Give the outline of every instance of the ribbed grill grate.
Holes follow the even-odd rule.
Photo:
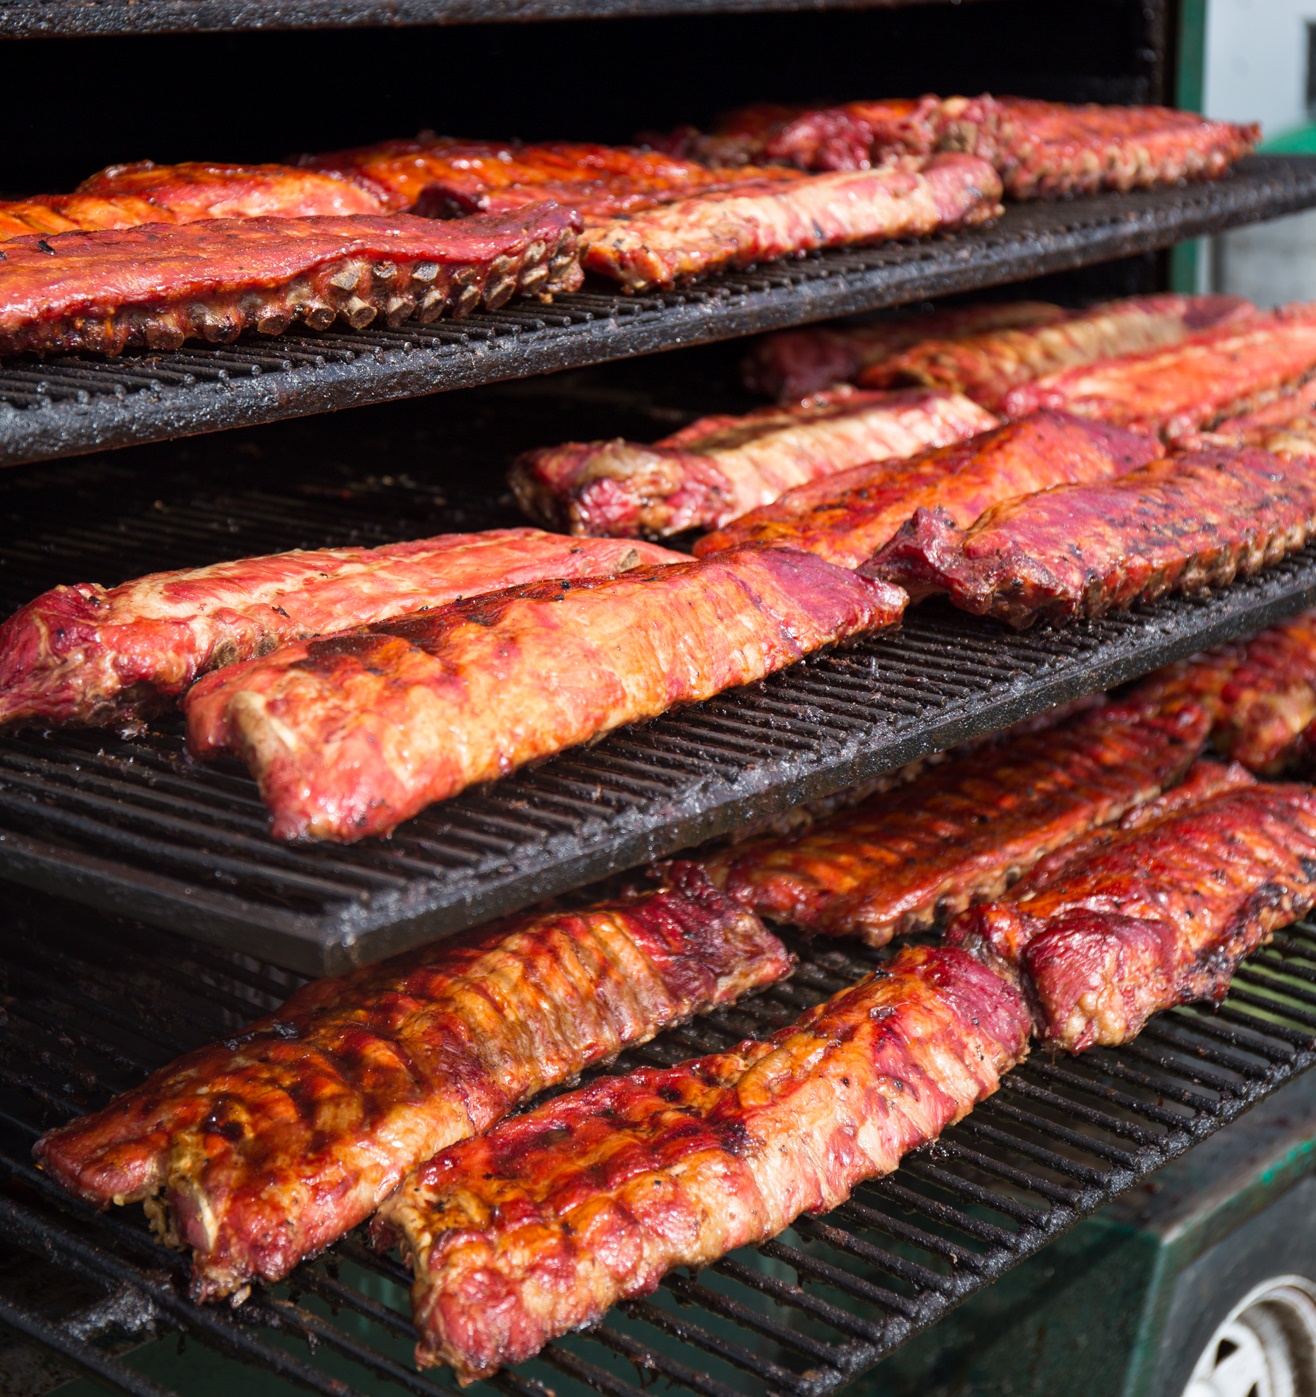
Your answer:
[[[622,1307],[590,1334],[572,1336],[492,1385],[520,1397],[574,1397],[583,1390],[635,1397],[655,1378],[706,1397],[768,1392],[802,1397],[834,1390],[1053,1237],[1310,1065],[1316,1052],[1316,929],[1296,926],[1248,961],[1219,1012],[1190,1007],[1159,1016],[1131,1046],[1054,1060],[1041,1055],[1007,1078],[1002,1091],[939,1141],[826,1217],[805,1219],[772,1243],[735,1254],[694,1276],[672,1275],[654,1297]],[[193,1306],[182,1297],[183,1261],[156,1247],[133,1211],[92,1215],[32,1169],[27,1154],[37,1132],[75,1112],[94,1107],[179,1051],[225,1033],[287,993],[290,977],[267,964],[92,918],[38,898],[17,918],[0,960],[6,1011],[0,1026],[0,1165],[10,1181],[0,1194],[0,1238],[88,1289],[75,1311],[40,1305],[36,1260],[24,1273],[23,1292],[0,1282],[0,1319],[133,1394],[164,1391],[113,1354],[128,1340],[182,1333],[201,1342],[210,1372],[222,1354],[256,1363],[326,1397],[451,1389],[450,1377],[411,1371],[405,1273],[393,1258],[373,1256],[357,1236],[236,1310]],[[769,1032],[864,972],[869,956],[814,944],[790,983],[666,1035],[622,1064],[671,1062]]]
[[[631,298],[597,291],[561,297],[548,307],[516,305],[454,323],[367,330],[358,334],[289,334],[267,342],[257,337],[229,346],[191,346],[176,353],[130,355],[113,362],[75,356],[45,361],[11,360],[0,366],[0,465],[43,459],[532,375],[1004,283],[1169,246],[1179,241],[1304,208],[1316,203],[1316,159],[1272,156],[1248,159],[1231,178],[1212,184],[1013,207],[994,228],[943,239],[827,253],[718,279],[687,290]]]

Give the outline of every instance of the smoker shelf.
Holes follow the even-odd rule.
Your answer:
[[[236,762],[202,765],[187,758],[178,728],[130,741],[75,730],[0,738],[0,876],[216,941],[312,973],[330,972],[510,912],[613,872],[672,852],[1139,674],[1194,651],[1268,624],[1316,601],[1316,549],[1309,549],[1266,573],[1207,599],[1175,598],[1131,615],[1019,635],[940,606],[914,609],[901,632],[807,661],[760,683],[633,728],[437,806],[403,825],[392,838],[343,847],[285,845],[270,839],[255,785]]]
[[[548,308],[524,302],[455,322],[344,334],[292,334],[270,339],[255,336],[227,346],[192,345],[175,353],[133,354],[109,361],[82,356],[0,362],[0,465],[52,458],[511,379],[679,347],[1000,284],[1170,246],[1180,241],[1316,205],[1316,157],[1252,157],[1220,183],[1013,207],[990,229],[932,240],[826,253],[717,279],[683,291],[632,297],[596,290],[558,298]]]
[[[576,0],[293,0],[272,6],[263,0],[156,0],[146,6],[134,0],[0,0],[0,39],[343,28],[380,27],[718,13],[761,13],[775,11],[857,8],[922,3],[960,3],[956,0],[714,0]]]
[[[675,1273],[654,1296],[610,1312],[598,1329],[551,1344],[541,1357],[472,1390],[521,1397],[641,1397],[657,1380],[700,1397],[816,1397],[838,1390],[961,1301],[1316,1062],[1316,929],[1297,925],[1247,961],[1219,1012],[1189,1007],[1156,1017],[1133,1045],[1058,1060],[1039,1053],[962,1123],[828,1216],[803,1220],[772,1243],[742,1250],[691,1277]],[[179,939],[164,949],[150,929],[87,917],[44,898],[16,911],[0,960],[6,1014],[0,1022],[0,1244],[13,1258],[0,1282],[0,1320],[124,1392],[159,1397],[188,1390],[202,1364],[209,1381],[252,1382],[252,1364],[287,1382],[261,1391],[309,1390],[330,1397],[456,1391],[449,1373],[413,1371],[406,1273],[393,1257],[376,1257],[356,1235],[238,1308],[196,1306],[185,1300],[185,1261],[151,1241],[136,1208],[98,1214],[69,1200],[29,1163],[36,1134],[132,1085],[177,1052],[230,1033],[245,1019],[273,1007],[290,989],[289,977],[266,965]],[[790,983],[662,1036],[618,1065],[670,1063],[768,1033],[870,969],[875,953],[817,947],[800,945],[801,964]],[[118,1356],[151,1336],[165,1340],[136,1355]]]

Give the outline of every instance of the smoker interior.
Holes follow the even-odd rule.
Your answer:
[[[518,1397],[573,1397],[585,1391],[636,1397],[656,1380],[706,1397],[765,1392],[803,1397],[835,1390],[1049,1240],[1309,1066],[1316,1055],[1316,929],[1297,925],[1249,959],[1218,1012],[1195,1006],[1161,1015],[1129,1046],[1058,1060],[1039,1053],[961,1124],[827,1216],[805,1219],[770,1244],[737,1252],[695,1275],[673,1274],[654,1297],[621,1306],[595,1330],[551,1344],[540,1359],[504,1373],[490,1385]],[[406,1270],[353,1235],[279,1286],[261,1289],[241,1307],[195,1306],[182,1297],[186,1263],[151,1240],[136,1209],[97,1214],[70,1201],[30,1164],[29,1149],[38,1132],[109,1098],[179,1052],[228,1033],[287,994],[293,979],[261,961],[160,934],[131,922],[94,917],[33,893],[14,912],[14,930],[0,954],[5,1013],[0,1028],[1,1275],[24,1275],[24,1286],[0,1289],[0,1321],[120,1391],[158,1396],[189,1371],[163,1344],[143,1363],[151,1386],[133,1368],[132,1345],[180,1333],[201,1346],[213,1381],[242,1383],[241,1359],[327,1397],[452,1389],[447,1372],[413,1372]],[[870,969],[877,955],[837,943],[797,944],[801,964],[790,982],[662,1036],[616,1065],[668,1064],[767,1034]]]
[[[0,889],[7,930],[0,953],[0,1325],[55,1365],[141,1397],[191,1392],[201,1370],[224,1391],[249,1380],[336,1397],[453,1389],[449,1375],[413,1371],[405,1272],[354,1237],[237,1309],[187,1302],[183,1259],[156,1246],[136,1210],[92,1215],[30,1167],[38,1132],[106,1100],[179,1052],[224,1034],[281,1000],[300,979],[274,961],[318,971],[331,962],[311,923],[337,916],[342,957],[382,954],[389,940],[357,941],[399,889],[426,889],[426,931],[466,924],[771,811],[1289,612],[1312,601],[1316,561],[1304,556],[1253,584],[1096,626],[1013,639],[992,626],[920,612],[904,637],[798,668],[760,688],[618,737],[430,813],[387,847],[288,853],[272,849],[245,775],[180,764],[176,729],[126,747],[104,737],[26,735],[3,743],[0,818],[2,874],[138,914],[134,920],[8,883]],[[59,581],[103,580],[292,546],[364,542],[517,522],[501,474],[513,451],[574,435],[659,436],[699,412],[739,409],[732,345],[201,438],[217,427],[546,371],[1070,268],[1064,280],[1015,289],[1075,300],[1163,287],[1166,248],[1181,238],[1309,205],[1316,194],[1301,162],[1259,160],[1224,185],[1012,211],[1003,226],[962,240],[814,258],[668,297],[624,299],[599,292],[415,333],[303,337],[118,361],[6,362],[0,375],[0,459],[18,463],[0,479],[0,611]],[[273,159],[432,128],[454,134],[618,140],[770,95],[785,101],[983,89],[1073,100],[1172,100],[1174,0],[1011,0],[776,13],[724,14],[306,32],[324,22],[487,16],[486,0],[411,0],[380,10],[311,0],[278,9],[290,31],[140,36],[184,20],[177,6],[46,0],[0,10],[0,35],[60,34],[11,49],[6,193],[68,188],[100,165],[127,159]],[[1159,1017],[1133,1045],[1072,1060],[1037,1056],[967,1120],[832,1214],[665,1286],[491,1384],[518,1397],[639,1396],[656,1381],[709,1397],[834,1391],[1025,1256],[1309,1065],[1316,1050],[1316,929],[1299,925],[1249,960],[1220,1012],[1188,1007]],[[813,943],[791,982],[666,1035],[616,1065],[673,1061],[769,1032],[869,969],[872,955]],[[196,27],[269,24],[269,7],[212,0],[185,15]],[[517,15],[616,14],[648,3],[530,0]],[[170,442],[60,462],[42,459],[164,437]],[[433,888],[460,888],[447,923],[434,915]],[[185,96],[162,105],[135,95],[147,82]],[[142,915],[213,939],[163,933]],[[530,852],[531,875],[503,896]]]
[[[826,252],[709,280],[682,290],[627,297],[595,277],[584,292],[556,297],[550,306],[515,302],[496,312],[477,312],[461,320],[342,333],[298,333],[269,338],[251,332],[230,346],[192,344],[172,353],[134,352],[109,361],[86,355],[9,359],[0,369],[0,465],[72,455],[96,447],[125,445],[534,375],[964,291],[1118,258],[1130,279],[1151,269],[1134,255],[1164,249],[1182,240],[1298,210],[1316,203],[1316,161],[1308,157],[1252,157],[1219,183],[1013,207],[990,228],[928,240]]]
[[[67,729],[0,736],[0,874],[316,973],[332,972],[507,912],[757,820],[1268,623],[1316,600],[1316,549],[1209,599],[1176,598],[1126,616],[1020,635],[940,606],[912,608],[900,632],[813,659],[762,682],[612,736],[431,808],[388,838],[346,847],[273,841],[255,784],[236,761],[199,764],[185,757],[180,721],[172,714],[143,739]],[[0,578],[0,610],[6,613],[58,581],[117,581],[151,571],[309,545],[363,543],[519,522],[501,491],[501,467],[517,450],[567,434],[655,436],[680,421],[679,408],[743,405],[733,386],[737,346],[725,346],[652,380],[642,365],[385,409],[354,419],[320,419],[192,442],[188,465],[168,446],[0,477],[0,497],[37,527],[8,550]],[[104,514],[113,481],[130,491],[120,514]],[[393,473],[383,479],[362,470],[386,457]]]

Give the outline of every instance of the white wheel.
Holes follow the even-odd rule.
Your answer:
[[[1203,1349],[1184,1392],[1184,1397],[1316,1397],[1316,1283],[1301,1276],[1288,1275],[1270,1278],[1254,1288],[1236,1304]]]

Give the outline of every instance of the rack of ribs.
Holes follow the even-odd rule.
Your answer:
[[[1179,344],[1063,370],[1015,387],[1006,397],[1002,406],[1009,416],[1018,416],[1042,407],[1056,408],[1134,428],[1158,432],[1172,442],[1224,418],[1255,409],[1310,376],[1316,368],[1316,305],[1296,304],[1234,324],[1230,323],[1193,335]]]
[[[757,103],[722,116],[708,134],[685,126],[666,136],[653,138],[663,149],[724,165],[775,161],[804,170],[817,171],[866,169],[896,155],[924,156],[951,151],[972,153],[995,163],[1001,106],[992,96],[942,98],[928,94],[919,98],[858,101],[827,107]]]
[[[1105,189],[1122,191],[1221,177],[1240,159],[1254,151],[1261,127],[1206,119],[1196,114],[1157,106],[1074,105],[1017,98],[1001,98],[996,160],[1009,197],[1021,200],[1089,194]]]
[[[709,274],[826,248],[856,245],[978,226],[1000,216],[1000,181],[990,165],[972,156],[946,155],[864,171],[846,171],[805,177],[784,185],[766,183],[688,198],[606,221],[590,220],[586,235],[585,268],[620,282],[627,293],[674,287]]]
[[[531,144],[441,138],[426,134],[411,140],[392,140],[361,148],[300,158],[300,165],[357,185],[390,208],[446,218],[480,212],[508,212],[547,198],[577,210],[585,219],[601,219],[702,193],[723,190],[746,184],[788,183],[800,176],[781,168],[747,169],[712,168],[702,163],[636,147],[560,142]]]
[[[80,1198],[103,1206],[143,1201],[164,1241],[193,1252],[193,1293],[198,1299],[233,1294],[257,1277],[274,1281],[365,1219],[411,1168],[446,1146],[487,1128],[533,1096],[705,1009],[727,1003],[790,972],[792,959],[756,919],[717,893],[696,866],[673,865],[666,886],[582,910],[510,919],[464,937],[432,944],[340,978],[311,981],[276,1012],[226,1041],[187,1054],[97,1112],[49,1132],[34,1147],[40,1165]]]
[[[385,212],[387,206],[367,189],[334,176],[282,165],[247,165],[189,162],[165,167],[146,161],[127,165],[112,166],[82,182],[72,194],[40,196],[20,201],[0,201],[0,240],[27,235],[127,228],[149,223],[188,223],[200,220],[265,217],[347,216]]]
[[[752,343],[742,364],[741,379],[747,389],[787,404],[840,384],[854,382],[861,370],[880,363],[927,339],[958,339],[994,330],[1032,327],[1064,320],[1072,313],[1046,302],[1017,301],[960,307],[926,313],[904,313],[792,329],[761,336]]]
[[[1161,449],[1153,438],[1058,413],[1040,412],[951,446],[927,450],[904,461],[878,460],[788,491],[772,504],[759,507],[696,542],[695,553],[704,557],[748,542],[804,549],[844,566],[857,567],[891,539],[912,514],[932,505],[966,528],[993,504],[1067,482],[1108,480],[1143,466],[1160,456]]]
[[[131,346],[174,350],[190,337],[228,344],[249,326],[265,335],[280,334],[296,321],[324,330],[337,321],[360,330],[377,318],[393,327],[413,318],[425,324],[445,313],[460,317],[481,305],[495,309],[518,293],[544,295],[577,288],[582,277],[576,257],[576,216],[550,203],[507,215],[478,217],[447,223],[407,215],[209,220],[181,225],[149,224],[125,230],[65,233],[10,239],[0,258],[0,354],[84,351],[112,356]]]
[[[997,1089],[1000,1077],[1028,1051],[1029,1018],[1023,997],[1012,986],[961,951],[905,948],[882,970],[818,1006],[768,1040],[672,1067],[643,1069],[558,1098],[442,1153],[413,1173],[381,1209],[374,1227],[379,1245],[399,1241],[414,1270],[413,1303],[419,1365],[447,1362],[464,1383],[531,1356],[552,1338],[600,1319],[613,1302],[648,1294],[673,1267],[704,1265],[741,1246],[771,1238],[805,1212],[821,1212],[843,1202],[858,1183],[894,1170],[905,1153],[931,1140]]]
[[[1260,775],[1277,776],[1293,762],[1299,737],[1316,718],[1316,611],[1309,611],[1242,641],[1234,642],[1168,666],[1139,684],[1133,693],[1143,702],[1163,706],[1187,700],[1201,705],[1210,716],[1212,741],[1220,752]]]
[[[1316,484],[1309,459],[1268,454],[1249,448],[1219,448],[1163,459],[1114,480],[1054,487],[995,506],[964,530],[943,507],[921,508],[862,569],[906,588],[914,597],[942,591],[960,608],[1023,628],[1043,616],[1058,621],[1097,616],[1177,591],[1198,593],[1268,567],[1304,545],[1316,524]]]
[[[1042,857],[1153,798],[1180,779],[1205,741],[1210,721],[1201,709],[1187,703],[1158,714],[1141,703],[1094,707],[1052,727],[1001,739],[965,753],[892,791],[818,822],[796,839],[766,838],[735,846],[705,861],[712,880],[735,900],[760,915],[814,934],[859,935],[872,946],[886,945],[894,936],[931,927],[978,901],[995,898]]]
[[[926,339],[861,371],[857,379],[864,387],[881,388],[915,384],[963,393],[992,411],[1002,410],[1012,389],[1060,371],[1114,357],[1179,344],[1190,335],[1221,325],[1233,326],[1256,317],[1256,308],[1242,297],[1221,295],[1197,296],[1166,294],[1130,298],[1104,303],[1058,320],[1029,326],[988,330],[968,336]]]
[[[352,626],[382,621],[470,596],[545,579],[610,575],[638,565],[682,561],[681,556],[650,544],[571,539],[530,528],[441,536],[380,547],[302,550],[150,575],[109,588],[90,583],[55,587],[0,623],[0,726],[28,721],[87,724],[134,729],[208,670],[263,655],[281,644]]]
[[[1253,783],[1231,789],[1128,830],[1064,864],[1049,881],[1023,880],[1005,900],[968,909],[950,926],[947,941],[1018,977],[1035,1007],[1037,1035],[1047,1043],[1076,1053],[1094,1045],[1116,1045],[1135,1037],[1152,1013],[1193,1000],[1222,998],[1239,960],[1269,939],[1273,930],[1307,913],[1316,901],[1316,794],[1306,787]]]
[[[650,445],[625,441],[570,442],[525,453],[511,467],[508,481],[528,516],[579,535],[665,536],[691,528],[714,528],[796,486],[870,461],[909,456],[925,448],[958,441],[996,425],[997,419],[963,397],[923,390],[894,393],[866,393],[843,389],[790,407],[760,409],[742,416],[721,415],[703,418]]]
[[[728,164],[749,161],[777,161],[805,170],[859,170],[900,155],[924,156],[951,150],[985,158],[998,169],[1010,198],[1022,200],[1177,184],[1187,180],[1219,178],[1254,149],[1261,131],[1257,125],[1237,125],[1163,107],[1069,104],[1017,98],[994,98],[985,94],[975,97],[896,99],[852,102],[829,107],[753,105],[723,117],[707,135],[685,127],[659,142],[670,151]]]
[[[799,552],[747,548],[706,560],[636,568],[615,578],[544,582],[456,602],[413,617],[296,645],[204,678],[184,697],[190,748],[203,757],[229,747],[247,761],[272,812],[275,837],[346,841],[388,833],[402,820],[474,783],[496,779],[533,760],[762,677],[827,646],[898,623],[906,600],[902,591]]]

